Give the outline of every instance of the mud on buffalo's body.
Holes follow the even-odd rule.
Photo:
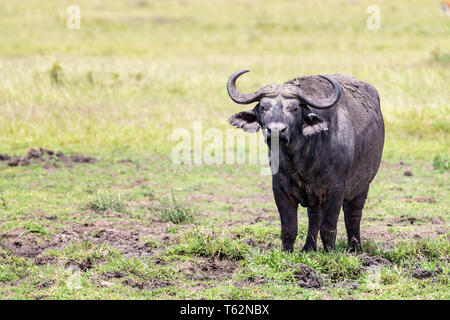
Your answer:
[[[247,71],[240,71],[232,75],[228,81],[227,89],[232,100],[241,104],[259,102],[253,109],[237,113],[230,118],[230,124],[248,131],[255,132],[262,128],[271,151],[270,137],[279,137],[279,168],[273,176],[273,192],[281,220],[283,249],[292,250],[297,234],[297,216],[298,204],[308,208],[309,225],[307,239],[303,250],[316,250],[319,231],[325,249],[334,249],[338,217],[341,207],[343,207],[349,250],[361,250],[360,227],[361,215],[370,185],[379,168],[384,142],[384,124],[377,90],[372,86],[364,82],[345,75],[319,76],[302,77],[289,81],[282,85],[268,85],[251,94],[240,93],[235,86],[236,79]]]

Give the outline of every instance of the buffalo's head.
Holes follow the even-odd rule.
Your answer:
[[[247,70],[237,72],[230,76],[227,85],[228,94],[234,102],[241,104],[249,104],[255,102],[259,102],[253,109],[240,112],[234,115],[229,119],[229,123],[248,132],[255,132],[262,128],[267,141],[270,136],[275,133],[279,135],[280,141],[287,144],[295,139],[301,131],[304,136],[309,136],[324,131],[328,130],[326,122],[318,115],[310,111],[308,107],[324,110],[333,107],[339,99],[341,92],[341,87],[335,79],[324,75],[319,76],[330,82],[333,87],[333,94],[329,98],[322,100],[312,101],[303,95],[298,86],[288,83],[281,85],[274,84],[268,85],[251,94],[244,94],[238,91],[236,87],[236,81],[239,76],[249,71]]]

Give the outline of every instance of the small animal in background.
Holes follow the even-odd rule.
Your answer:
[[[450,17],[450,1],[446,1],[441,3],[441,7],[444,12],[445,14],[446,12],[446,15]]]

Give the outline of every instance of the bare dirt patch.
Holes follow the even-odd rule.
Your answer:
[[[117,270],[115,271],[107,271],[103,273],[103,278],[106,280],[122,278],[126,276],[127,275],[126,273],[122,271]]]
[[[357,289],[360,285],[361,284],[356,281],[341,281],[343,282],[339,282],[334,285],[335,288],[339,288],[351,290],[353,291]]]
[[[429,197],[418,197],[416,198],[407,199],[404,201],[408,202],[412,202],[427,203],[436,203],[436,199]]]
[[[122,282],[125,285],[142,290],[154,290],[160,288],[162,288],[173,285],[171,282],[166,281],[158,279],[144,280],[131,279],[127,279]]]
[[[254,248],[259,248],[263,250],[269,250],[279,246],[276,244],[269,240],[267,241],[256,241],[251,238],[246,238],[239,241],[243,243],[244,243]]]
[[[19,166],[26,166],[37,163],[41,163],[41,166],[45,169],[51,169],[56,168],[63,164],[68,167],[72,166],[73,163],[78,163],[93,164],[97,162],[96,158],[79,154],[75,154],[68,156],[63,154],[61,151],[55,152],[52,150],[41,148],[38,149],[30,148],[25,156],[19,156],[15,155],[11,156],[8,154],[0,154],[0,162],[6,162],[8,166],[14,167]]]
[[[414,225],[413,230],[407,230],[400,232],[393,232],[389,231],[389,226],[368,226],[362,227],[361,233],[362,235],[362,240],[380,240],[383,247],[387,248],[391,248],[396,240],[413,239],[435,239],[444,234],[450,232],[450,227],[443,223],[442,224],[424,225]]]
[[[0,246],[4,249],[12,251],[16,255],[24,257],[33,258],[46,248],[51,248],[53,245],[53,243],[48,243],[42,235],[35,234],[31,233],[27,233],[27,230],[23,228],[19,228],[12,230],[7,233],[2,235],[0,239]]]
[[[360,257],[362,261],[363,266],[367,267],[380,266],[391,266],[392,264],[390,261],[385,258],[381,256],[372,256],[366,253],[364,253],[360,255]]]
[[[34,262],[35,265],[39,265],[54,264],[58,263],[58,259],[54,256],[40,255],[35,258],[33,262]]]
[[[70,260],[66,262],[65,267],[71,267],[75,269],[75,270],[78,269],[84,272],[85,272],[92,268],[94,264],[93,259],[89,257],[87,257],[80,262],[74,259],[70,259]]]
[[[0,246],[5,249],[10,250],[16,255],[30,258],[34,258],[41,254],[41,252],[47,249],[63,249],[70,243],[82,240],[95,244],[107,243],[114,247],[118,248],[125,256],[148,256],[157,252],[146,242],[142,240],[145,237],[151,236],[156,239],[161,243],[167,243],[170,239],[170,235],[167,234],[167,224],[156,222],[152,223],[152,227],[144,227],[138,224],[132,225],[128,225],[129,229],[126,229],[124,225],[116,226],[117,222],[105,221],[99,220],[92,223],[78,224],[72,225],[62,230],[62,232],[53,236],[48,240],[44,237],[36,234],[26,233],[26,229],[15,229],[3,235],[0,240]],[[40,257],[35,259],[41,263],[47,263],[46,259],[51,259]]]
[[[409,269],[409,274],[413,277],[419,279],[423,279],[427,278],[434,277],[442,273],[443,271],[441,267],[439,267],[435,269],[437,270],[432,271],[419,268],[414,268],[410,270]]]
[[[318,275],[317,274],[314,269],[305,265],[301,264],[296,264],[296,269],[294,272],[294,276],[298,281],[299,286],[307,288],[318,288],[322,286],[322,282]]]
[[[401,216],[392,220],[392,223],[397,224],[415,224],[419,222],[422,223],[431,223],[437,225],[444,225],[444,219],[440,217],[427,216],[421,217],[420,218],[407,215],[401,215]]]
[[[39,289],[43,289],[48,288],[54,286],[54,285],[56,282],[56,280],[52,279],[50,279],[39,283],[35,285],[35,288]]]
[[[226,279],[230,279],[232,275],[237,267],[236,263],[232,261],[225,259],[221,260],[212,258],[198,258],[195,262],[191,261],[186,261],[182,263],[178,266],[178,271],[184,273],[188,278],[196,280],[209,280]]]

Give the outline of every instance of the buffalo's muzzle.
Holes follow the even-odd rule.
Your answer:
[[[267,129],[266,140],[267,141],[273,138],[278,138],[282,140],[289,141],[289,131],[287,125],[280,122],[274,122],[276,123],[271,123],[265,128]]]

